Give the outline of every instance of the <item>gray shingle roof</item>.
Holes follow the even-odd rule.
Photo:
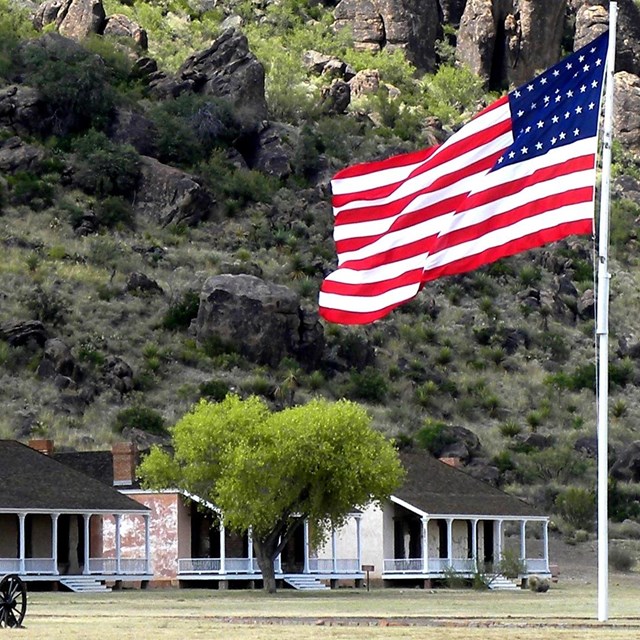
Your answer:
[[[428,453],[415,451],[402,451],[400,457],[403,465],[407,471],[406,481],[402,487],[394,492],[394,496],[429,514],[445,515],[518,516],[545,516],[543,513],[521,500],[469,475],[463,471],[439,461]]]
[[[0,439],[0,510],[41,510],[53,512],[78,511],[97,512],[104,512],[148,511],[146,507],[112,488],[52,458],[16,441]]]

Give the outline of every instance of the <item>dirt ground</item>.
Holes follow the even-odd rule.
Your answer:
[[[549,551],[550,563],[558,565],[559,571],[559,580],[574,581],[589,583],[597,580],[597,540],[592,540],[574,545],[568,544],[558,535],[554,534],[549,536]]]

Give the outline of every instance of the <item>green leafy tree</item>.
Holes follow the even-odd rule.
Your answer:
[[[332,527],[340,527],[352,510],[386,499],[401,482],[403,471],[395,449],[383,435],[371,428],[371,419],[360,405],[344,400],[334,403],[318,399],[307,404],[272,413],[263,401],[253,396],[245,400],[231,394],[216,404],[202,400],[172,428],[173,455],[157,447],[152,450],[138,469],[144,485],[151,488],[177,487],[210,500],[221,509],[225,526],[242,534],[251,528],[257,560],[262,573],[265,591],[275,593],[274,561],[303,520],[308,519],[316,542],[321,541]]]

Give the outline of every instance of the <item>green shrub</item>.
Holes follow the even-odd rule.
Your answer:
[[[507,451],[502,451],[493,457],[493,463],[498,469],[500,473],[513,470],[515,466],[511,452]]]
[[[520,282],[523,287],[529,287],[537,285],[540,281],[541,277],[541,272],[540,268],[534,265],[524,265],[521,269],[519,274],[519,278]]]
[[[73,142],[72,148],[75,153],[74,166],[75,166],[74,181],[86,192],[103,198],[111,195],[128,196],[132,197],[136,188],[140,174],[140,160],[139,155],[135,149],[129,145],[120,145],[109,140],[103,132],[92,130]]]
[[[275,391],[275,386],[267,377],[260,375],[256,375],[242,382],[242,389],[247,393],[254,395],[260,395],[268,399],[273,399]]]
[[[95,203],[94,211],[101,227],[109,229],[127,227],[132,228],[134,225],[134,215],[132,206],[128,201],[118,196],[109,196]]]
[[[44,288],[37,284],[24,298],[24,303],[26,307],[30,312],[33,319],[39,320],[44,323],[56,326],[63,324],[66,318],[69,307],[69,303],[56,287]]]
[[[208,357],[213,358],[228,356],[233,356],[237,355],[235,346],[227,341],[217,334],[212,334],[203,341],[202,348],[204,352]],[[219,368],[226,368],[228,367],[222,366]],[[235,365],[235,358],[233,361]]]
[[[162,326],[166,329],[171,331],[188,329],[192,320],[197,317],[200,302],[198,292],[194,290],[188,290],[183,294],[181,298],[171,305],[164,314],[162,322]]]
[[[361,372],[352,369],[349,380],[348,391],[348,396],[353,399],[357,399],[380,403],[384,401],[388,392],[388,385],[385,376],[378,370],[373,367],[367,367]]]
[[[424,105],[428,113],[438,118],[446,125],[453,125],[458,124],[466,120],[477,111],[477,106],[484,97],[483,79],[465,67],[442,65],[434,75],[425,77],[422,81]]]
[[[211,401],[216,402],[221,402],[226,397],[230,390],[228,383],[219,379],[211,379],[211,380],[204,382],[199,385],[199,392],[201,397],[205,397]]]
[[[27,39],[35,36],[35,31],[32,26],[28,8],[12,0],[0,0],[0,78],[6,78],[16,63],[17,47],[21,39]]]
[[[569,524],[577,529],[582,529],[586,531],[593,531],[595,523],[595,496],[593,491],[577,487],[569,487],[557,496],[555,500],[555,505],[561,515]]]
[[[508,420],[499,426],[499,430],[502,436],[506,438],[512,438],[518,435],[522,432],[522,426],[516,422],[512,420]]]
[[[418,445],[435,455],[445,446],[452,443],[454,439],[445,431],[446,423],[427,421],[424,427],[416,433],[415,438]]]
[[[618,571],[625,572],[629,572],[636,565],[636,559],[629,551],[620,546],[613,546],[609,549],[608,556],[609,565]]]
[[[19,171],[14,174],[7,177],[7,181],[9,188],[9,201],[14,205],[26,205],[35,210],[41,210],[52,205],[54,192],[53,186],[43,179],[33,173],[26,171]]]
[[[622,522],[627,519],[634,520],[640,518],[640,492],[637,485],[620,484],[616,480],[609,478],[608,489],[608,494],[609,516],[614,521]]]
[[[517,578],[525,573],[526,566],[524,561],[519,556],[517,552],[508,549],[503,551],[502,555],[498,563],[498,572],[509,579],[513,579]]]
[[[438,390],[438,386],[436,382],[432,380],[428,380],[423,384],[418,386],[415,390],[415,401],[421,406],[426,408],[430,407],[433,403]]]
[[[548,591],[550,587],[550,581],[546,578],[542,578],[538,576],[531,576],[528,578],[527,585],[531,591],[539,593],[543,593]]]
[[[24,82],[36,88],[47,111],[49,124],[54,134],[64,136],[91,128],[104,129],[108,124],[115,105],[115,92],[109,83],[110,77],[109,69],[100,57],[63,38],[40,38],[21,48],[21,62],[24,72]]]
[[[167,431],[165,425],[163,417],[156,411],[148,407],[141,406],[137,407],[132,407],[119,411],[115,419],[113,426],[114,432],[121,433],[128,428],[138,429],[154,435],[166,435]]]

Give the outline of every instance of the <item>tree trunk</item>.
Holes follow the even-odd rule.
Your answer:
[[[262,541],[254,540],[254,549],[256,557],[263,579],[263,587],[265,592],[272,594],[276,593],[276,586],[274,562],[275,554],[275,546],[267,544]]]

